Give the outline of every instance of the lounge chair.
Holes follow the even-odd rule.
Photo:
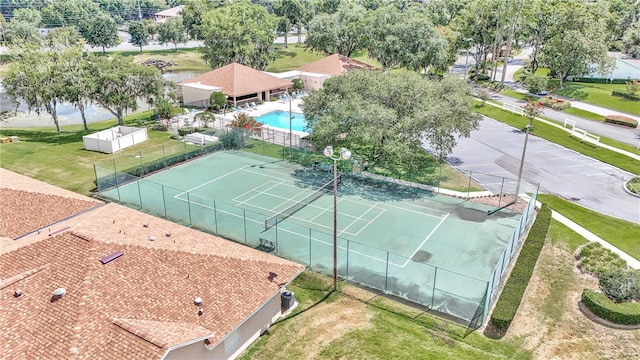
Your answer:
[[[255,102],[252,102],[248,104],[250,105],[252,109],[256,109],[257,108],[257,104]]]
[[[250,103],[245,103],[245,107],[244,110],[246,110],[250,111],[255,110],[248,104]]]

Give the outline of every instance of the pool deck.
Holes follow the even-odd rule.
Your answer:
[[[284,102],[278,101],[267,101],[252,110],[244,110],[242,111],[253,117],[258,117],[265,114],[278,110],[287,112],[290,111],[297,113],[302,113],[302,110],[300,106],[303,101],[301,96],[296,99]],[[191,112],[183,115],[176,116],[178,125],[178,127],[191,126],[204,126],[194,119],[194,115],[198,112]],[[216,119],[211,126],[216,128],[220,128],[221,124],[230,122],[238,112],[236,111],[228,111],[224,114],[215,114]],[[308,135],[308,133],[294,130],[293,133],[297,135],[304,136]],[[269,128],[269,126],[265,124],[264,128]],[[275,128],[279,130],[283,128]]]

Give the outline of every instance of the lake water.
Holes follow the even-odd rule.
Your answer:
[[[42,111],[38,117],[34,110],[28,116],[28,107],[21,103],[18,107],[18,111],[23,113],[16,117],[10,116],[3,120],[1,124],[4,127],[54,126],[50,115],[46,111]],[[62,103],[57,106],[57,112],[60,125],[82,124],[82,119],[80,113],[73,104],[67,103]],[[111,119],[116,117],[112,113],[98,105],[92,104],[85,109],[85,115],[89,123]],[[181,71],[179,72],[172,72],[163,74],[163,78],[176,83],[194,77],[203,72]],[[0,84],[0,111],[14,111],[17,107],[8,100],[4,87]],[[138,110],[128,112],[127,115],[153,109],[143,100],[138,100]]]

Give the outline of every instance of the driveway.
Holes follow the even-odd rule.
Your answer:
[[[632,174],[537,137],[529,135],[522,177],[521,193],[530,191],[533,187],[527,184],[540,183],[541,192],[556,195],[596,211],[627,220],[640,223],[640,199],[625,192],[622,184],[634,176]],[[479,130],[473,131],[470,138],[461,139],[447,160],[450,164],[466,173],[472,172],[473,178],[495,193],[499,193],[501,188],[506,192],[514,193],[519,170],[525,136],[523,132],[492,119],[484,118]]]

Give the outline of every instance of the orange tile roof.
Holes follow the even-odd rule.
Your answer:
[[[340,54],[333,54],[311,63],[301,66],[296,70],[307,72],[330,75],[333,76],[340,75],[350,70],[381,70],[376,67],[350,58]]]
[[[56,236],[35,233],[16,241],[0,238],[0,329],[1,359],[27,358],[128,359],[146,359],[161,358],[171,346],[208,336],[211,343],[217,343],[227,335],[303,270],[304,266],[116,204],[107,204],[55,225],[52,230],[71,229]],[[99,259],[116,251],[121,251],[125,254],[104,266]],[[52,291],[63,286],[68,292],[60,299],[52,302]],[[193,302],[195,297],[203,297],[203,314],[198,316],[198,307]],[[13,297],[16,289],[22,289],[22,296]],[[155,241],[148,240],[151,235],[157,236]]]
[[[293,84],[291,81],[281,79],[238,63],[232,63],[211,71],[181,82],[178,84],[181,85],[198,82],[201,84],[218,87],[222,88],[222,92],[226,95],[235,97],[245,95],[276,89],[292,88]]]

